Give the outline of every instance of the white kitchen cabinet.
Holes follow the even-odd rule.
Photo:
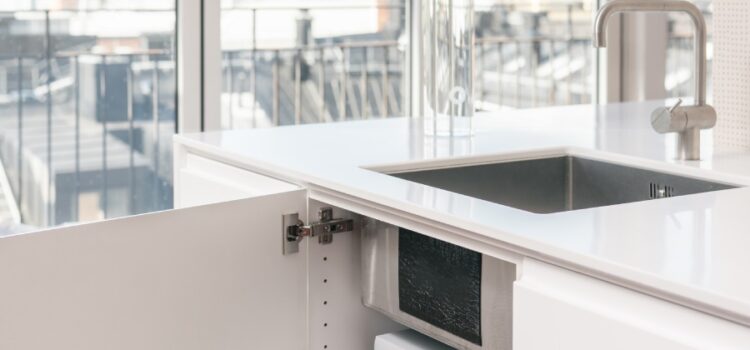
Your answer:
[[[578,349],[656,349],[677,350],[717,348],[726,349],[750,349],[750,333],[747,328],[706,314],[587,276],[531,259],[525,258],[520,267],[520,278],[514,285],[513,320],[513,348],[517,350]],[[309,304],[310,319],[320,320],[338,318],[331,324],[367,319],[361,315],[370,311],[361,309],[359,294],[347,292],[359,288],[359,274],[345,267],[358,265],[359,254],[352,247],[359,244],[359,236],[349,235],[343,239],[337,238],[334,245],[310,245],[308,260],[315,261],[337,254],[348,262],[343,265],[336,264],[318,265],[309,268],[310,298],[319,300]],[[179,196],[185,206],[232,199],[239,194],[250,196],[287,190],[294,185],[219,161],[205,158],[186,151],[182,153],[182,165],[177,181],[181,183]],[[309,326],[310,349],[336,345],[329,348],[348,348],[334,342],[342,342],[332,329],[313,322]],[[331,313],[322,303],[326,289],[348,297],[346,313]],[[347,282],[353,285],[344,288],[331,284],[316,289],[315,274],[320,281],[330,268],[339,269],[338,275],[351,274]],[[376,335],[384,330],[403,328],[381,319]],[[362,343],[362,348],[369,348],[370,344]],[[364,323],[356,328],[371,326]],[[227,186],[228,190],[220,190],[221,186]],[[219,190],[204,191],[213,187]],[[314,203],[317,209],[321,203]]]
[[[311,349],[369,349],[377,334],[404,328],[361,305],[359,273],[359,232],[337,234],[331,244],[322,245],[313,239],[303,239],[297,253],[282,256],[282,215],[297,212],[306,223],[308,210],[315,212],[322,204],[308,201],[306,190],[293,190],[275,194],[55,229],[2,239],[0,246],[0,349],[28,350],[57,349],[183,349],[273,349],[288,350]],[[335,215],[350,215],[336,209]]]
[[[245,198],[249,198],[295,190],[300,188],[293,184],[256,173],[225,162],[212,159],[198,155],[187,149],[177,144],[175,148],[174,159],[174,197],[174,207],[179,208]]]
[[[747,328],[706,314],[583,275],[530,259],[525,259],[522,278],[516,282],[514,289],[514,350],[579,349],[608,349],[612,350],[651,349],[667,350],[710,349],[750,349],[750,333]]]
[[[318,210],[328,204],[309,198],[307,191],[296,184],[252,171],[219,157],[204,156],[177,145],[175,155],[175,206],[180,209],[58,229],[0,239],[0,349],[28,350],[45,349],[282,349],[371,349],[376,335],[405,328],[362,304],[362,244],[359,230],[336,234],[331,244],[320,244],[317,239],[304,238],[296,254],[282,255],[282,215],[296,212],[304,222],[315,221]],[[513,284],[513,350],[577,349],[654,349],[675,350],[698,349],[750,349],[749,328],[625,288],[513,253],[503,256],[475,241],[466,247],[518,263],[518,280]],[[407,227],[456,244],[462,244],[450,227],[414,220],[414,216],[338,199],[333,217],[360,219],[353,211],[395,227]]]

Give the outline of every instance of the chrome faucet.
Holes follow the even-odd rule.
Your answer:
[[[659,108],[652,113],[651,123],[655,131],[661,133],[678,132],[678,158],[686,160],[700,160],[700,130],[715,127],[717,117],[714,108],[706,103],[706,26],[704,18],[700,10],[690,2],[679,0],[613,0],[605,4],[599,9],[594,24],[594,47],[600,48],[606,47],[607,41],[606,33],[608,20],[616,13],[625,12],[646,11],[684,12],[688,14],[693,22],[695,29],[694,37],[695,59],[695,106],[681,106],[682,100],[678,101],[674,106]]]

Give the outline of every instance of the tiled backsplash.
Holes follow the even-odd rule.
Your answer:
[[[714,102],[718,115],[718,119],[714,135],[715,145],[718,150],[729,151],[750,150],[750,0],[715,0],[713,4],[714,8],[714,82]]]

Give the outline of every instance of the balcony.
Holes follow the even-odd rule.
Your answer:
[[[25,47],[10,46],[0,51],[0,156],[5,174],[0,174],[0,222],[44,227],[74,222],[95,220],[170,208],[172,204],[171,135],[176,131],[176,108],[175,55],[171,34],[149,33],[131,41],[133,46],[147,49],[120,51],[113,49],[125,39],[103,39],[93,35],[64,35],[65,21],[87,22],[70,11],[31,11],[25,23],[7,13],[0,25],[22,37]],[[375,11],[370,7],[349,6],[314,8],[237,7],[223,10],[251,20],[252,45],[222,50],[221,125],[225,128],[250,128],[390,117],[408,115],[408,44],[401,3],[374,9],[389,14],[381,31],[369,34],[347,34],[283,41],[276,45],[255,38],[257,19],[267,12],[282,11],[297,14],[296,25],[311,29],[314,19],[309,13]],[[590,41],[590,5],[585,2],[548,3],[543,9],[533,9],[517,4],[476,7],[477,27],[474,55],[476,108],[483,112],[567,104],[591,103],[596,85],[595,57]],[[673,19],[670,32],[666,87],[670,96],[688,93],[692,80],[690,37],[679,19]],[[174,18],[174,10],[148,10],[146,15]]]

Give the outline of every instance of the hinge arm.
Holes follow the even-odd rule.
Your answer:
[[[318,216],[320,221],[306,226],[303,221],[299,220],[297,213],[291,214],[287,214],[283,216],[283,255],[297,252],[299,243],[306,237],[318,237],[319,244],[330,244],[333,239],[333,234],[345,232],[349,232],[354,230],[354,219],[332,219],[333,212],[331,208],[328,207],[319,209]]]

